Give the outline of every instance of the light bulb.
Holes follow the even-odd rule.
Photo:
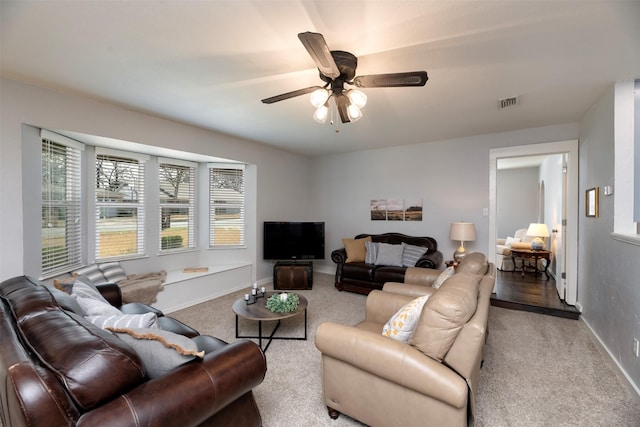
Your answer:
[[[362,113],[360,109],[355,105],[352,104],[348,106],[347,111],[348,116],[351,122],[354,122],[362,118]]]
[[[327,119],[329,110],[327,106],[325,105],[321,105],[321,106],[317,108],[313,116],[313,118],[316,122],[321,123],[325,123]]]
[[[310,96],[310,101],[313,106],[317,108],[318,108],[324,105],[329,97],[329,92],[325,89],[321,88],[312,92]]]
[[[363,108],[366,104],[367,100],[367,97],[365,93],[361,91],[352,89],[353,90],[349,90],[347,94],[352,104],[359,108],[359,109]]]

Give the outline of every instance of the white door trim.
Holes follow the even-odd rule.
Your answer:
[[[566,249],[566,304],[576,305],[578,292],[577,270],[578,238],[579,187],[578,182],[578,140],[564,141],[516,146],[490,149],[490,179],[489,240],[489,247],[487,251],[490,261],[495,263],[496,257],[496,245],[497,179],[497,159],[537,155],[556,154],[568,153],[567,170],[568,188],[566,216],[567,220]]]

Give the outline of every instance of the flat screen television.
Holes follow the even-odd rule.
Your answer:
[[[264,260],[311,260],[324,259],[325,240],[324,231],[324,222],[283,222],[269,221],[264,223],[263,256]]]

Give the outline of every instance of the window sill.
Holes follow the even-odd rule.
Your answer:
[[[640,246],[640,235],[636,234],[624,234],[612,232],[610,235],[613,239],[626,243],[638,246]]]

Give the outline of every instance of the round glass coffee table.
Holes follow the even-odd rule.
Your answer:
[[[240,298],[233,303],[232,309],[236,317],[235,325],[236,329],[236,338],[241,338],[258,339],[258,343],[263,352],[266,352],[273,339],[284,340],[307,340],[307,300],[304,296],[297,294],[299,298],[299,305],[295,311],[286,313],[275,313],[269,310],[266,306],[266,300],[272,295],[282,293],[280,292],[267,292],[263,298],[258,298],[257,302],[252,304],[247,304],[244,298]],[[282,319],[292,318],[301,314],[304,314],[304,337],[282,337],[274,336],[280,325]],[[258,322],[258,335],[239,335],[239,317],[249,320]],[[268,336],[263,336],[262,321],[277,321],[276,325]],[[263,339],[267,340],[266,344],[264,348],[262,346]]]

